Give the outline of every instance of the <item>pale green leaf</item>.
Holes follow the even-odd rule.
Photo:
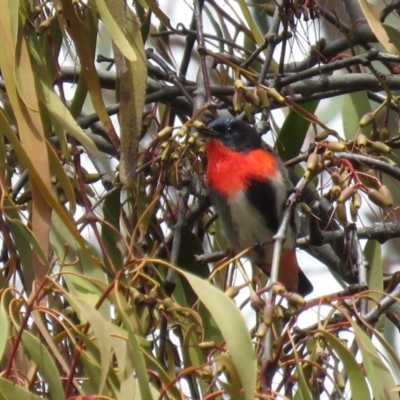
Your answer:
[[[391,43],[396,47],[399,52],[400,50],[400,34],[399,30],[394,27],[389,25],[383,24],[383,26],[389,38],[390,43]]]
[[[360,92],[350,93],[345,95],[344,98],[342,110],[344,135],[347,140],[354,139],[361,128],[361,132],[369,136],[370,127],[359,128],[359,123],[360,119],[367,113],[371,112],[371,108],[368,97],[365,91]]]
[[[368,279],[367,283],[370,290],[377,292],[372,292],[368,294],[370,297],[374,298],[376,302],[372,301],[369,302],[369,308],[376,306],[377,302],[381,299],[383,292],[383,274],[381,252],[381,247],[380,243],[376,240],[369,239],[364,249],[364,254],[369,265],[368,271]]]
[[[200,278],[187,272],[181,271],[188,281],[200,299],[207,308],[217,324],[226,342],[228,350],[239,376],[245,392],[246,399],[253,399],[256,376],[256,360],[254,351],[249,333],[242,315],[233,301],[207,281]]]
[[[13,382],[0,377],[0,400],[8,400],[12,399],[19,400],[42,400],[42,398],[24,390],[22,386],[17,385]]]
[[[125,370],[121,371],[122,379],[126,380],[132,373],[135,368],[135,374],[138,380],[139,390],[142,400],[152,400],[152,396],[149,387],[149,381],[146,366],[140,345],[135,333],[135,321],[132,326],[132,323],[126,312],[127,310],[124,306],[124,302],[121,302],[121,297],[118,292],[116,294],[118,298],[117,304],[119,313],[123,321],[124,326],[128,335],[127,351],[126,354]]]
[[[275,147],[282,159],[286,161],[299,155],[307,133],[310,126],[310,121],[292,109],[282,126],[277,138]],[[317,99],[306,103],[301,107],[313,115],[318,106],[319,102]],[[296,129],[292,129],[295,125]]]
[[[110,337],[110,330],[109,326],[102,316],[99,311],[84,301],[74,296],[72,296],[66,293],[66,296],[71,304],[78,313],[82,314],[84,320],[86,320],[90,325],[96,338],[97,346],[99,350],[101,363],[100,364],[101,369],[100,374],[99,385],[97,389],[100,394],[104,387],[105,382],[107,378],[109,368],[111,364],[112,356],[112,349]]]
[[[100,17],[104,24],[106,28],[114,43],[129,61],[137,61],[137,56],[134,50],[126,38],[124,34],[112,16],[104,0],[95,0],[95,1]]]
[[[360,366],[355,359],[353,355],[349,350],[337,337],[326,331],[324,331],[323,334],[325,338],[330,345],[334,350],[342,362],[344,367],[345,373],[347,374],[350,384],[352,396],[353,399],[361,399],[366,400],[371,399],[370,393]]]
[[[376,36],[380,43],[385,47],[386,51],[392,54],[399,54],[399,50],[392,44],[390,42],[389,37],[387,33],[381,23],[379,14],[375,6],[371,4],[368,0],[358,0],[362,10],[371,29]]]
[[[50,396],[54,399],[63,399],[65,396],[57,366],[46,347],[33,335],[29,331],[25,330],[22,335],[22,342],[26,350],[34,362],[47,384]]]
[[[9,332],[9,326],[8,315],[5,307],[4,300],[4,296],[2,296],[0,304],[0,327],[1,325],[0,334],[0,362],[2,358],[7,344]]]
[[[396,388],[396,384],[392,375],[382,360],[377,351],[376,347],[372,342],[369,336],[364,332],[362,328],[353,321],[351,321],[355,333],[355,337],[362,355],[363,364],[374,396],[374,400],[398,400],[398,395],[397,395],[391,391]],[[353,391],[353,398],[365,398],[355,396]]]

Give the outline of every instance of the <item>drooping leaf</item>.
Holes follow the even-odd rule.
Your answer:
[[[120,226],[119,222],[121,205],[120,200],[121,193],[119,190],[111,193],[104,199],[102,210],[103,208],[104,221],[107,222],[102,224],[101,234],[105,246],[113,264],[113,268],[118,272],[123,266],[121,243]],[[104,257],[108,270],[112,270],[111,266],[109,265],[106,257]]]
[[[0,360],[2,359],[6,346],[8,340],[9,330],[9,324],[7,310],[6,312],[4,301],[5,303],[4,296],[5,295],[1,296],[0,307],[0,326],[2,327],[0,331]]]
[[[61,378],[55,362],[48,349],[32,334],[29,331],[25,330],[22,335],[22,343],[32,359],[33,359],[40,373],[44,378],[49,388],[49,393],[52,398],[57,399],[63,399],[65,396],[62,384],[61,383]]]
[[[21,386],[17,385],[13,382],[4,378],[0,378],[0,400],[8,400],[12,399],[25,400],[42,400],[42,397],[35,395],[32,393],[27,391]]]
[[[355,337],[362,355],[363,365],[365,369],[371,389],[373,394],[374,400],[398,400],[398,396],[391,391],[397,387],[396,383],[391,373],[379,355],[375,345],[372,342],[370,338],[359,325],[352,320],[352,326],[355,332]]]
[[[75,305],[76,312],[81,313],[84,321],[89,322],[95,336],[100,355],[100,377],[98,385],[96,389],[100,394],[104,387],[105,383],[111,363],[112,355],[112,350],[110,338],[110,330],[108,325],[99,312],[99,311],[84,301],[74,296],[67,294],[65,295],[70,303]]]
[[[226,342],[229,353],[242,384],[245,392],[246,399],[252,399],[254,394],[256,373],[256,361],[253,346],[243,317],[235,305],[233,301],[222,292],[214,287],[207,281],[187,272],[181,271],[181,272],[189,282],[199,298],[205,305],[217,324]]]
[[[134,49],[129,42],[111,14],[104,0],[95,0],[96,5],[101,19],[105,26],[113,41],[128,60],[132,62],[137,60],[138,57]]]
[[[370,127],[359,128],[359,121],[363,116],[371,111],[371,108],[367,94],[363,91],[358,92],[350,93],[345,95],[344,98],[342,110],[342,117],[344,134],[346,139],[349,140],[354,139],[359,131],[369,136]]]
[[[301,149],[308,130],[310,125],[310,122],[297,112],[292,109],[286,118],[278,135],[276,142],[276,149],[283,160],[286,161],[299,155]],[[305,110],[312,114],[314,113],[320,101],[312,101],[301,105]]]
[[[347,375],[349,380],[351,389],[352,397],[366,400],[371,399],[370,394],[364,375],[360,366],[357,362],[353,355],[349,350],[337,337],[326,331],[322,333],[329,344],[337,354],[344,366],[344,371]]]
[[[375,299],[376,302],[372,301],[369,302],[369,308],[374,307],[382,296],[383,292],[383,274],[381,252],[381,245],[377,240],[373,240],[369,239],[364,249],[364,254],[368,263],[369,267],[367,271],[367,280],[368,287],[371,291],[368,295]]]
[[[386,32],[389,38],[390,43],[394,45],[396,47],[397,51],[400,51],[400,35],[398,30],[394,27],[390,25],[384,24],[382,25]]]
[[[386,51],[392,54],[399,54],[399,51],[394,45],[390,43],[389,37],[383,26],[378,12],[374,5],[366,0],[358,0],[362,10],[371,29],[378,39],[381,44],[385,47]]]

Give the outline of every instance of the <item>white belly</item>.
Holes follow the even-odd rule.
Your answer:
[[[240,191],[228,201],[231,211],[232,221],[231,234],[229,234],[229,228],[227,229],[228,237],[236,252],[239,252],[258,243],[263,243],[269,240],[272,240],[273,233],[267,228],[265,220],[255,208],[250,205],[244,192]],[[263,262],[270,261],[272,257],[273,245],[266,243],[263,249],[263,256],[261,261],[259,252],[252,252],[250,256],[254,262]]]

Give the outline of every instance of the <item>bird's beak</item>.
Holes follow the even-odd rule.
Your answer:
[[[220,134],[220,133],[212,129],[205,127],[200,127],[196,129],[198,132],[206,137],[211,138],[217,138]]]

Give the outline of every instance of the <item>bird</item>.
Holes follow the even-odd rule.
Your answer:
[[[288,197],[293,188],[288,171],[277,154],[262,141],[261,137],[252,126],[234,117],[220,117],[197,129],[207,140],[206,147],[207,162],[206,179],[211,197],[221,220],[222,226],[229,243],[236,253],[253,246],[249,255],[250,261],[270,275],[273,252],[273,237],[278,231]],[[294,292],[304,296],[313,290],[312,284],[299,267],[296,255],[296,223],[293,215],[290,222],[282,248],[278,279],[285,287],[288,292]]]

